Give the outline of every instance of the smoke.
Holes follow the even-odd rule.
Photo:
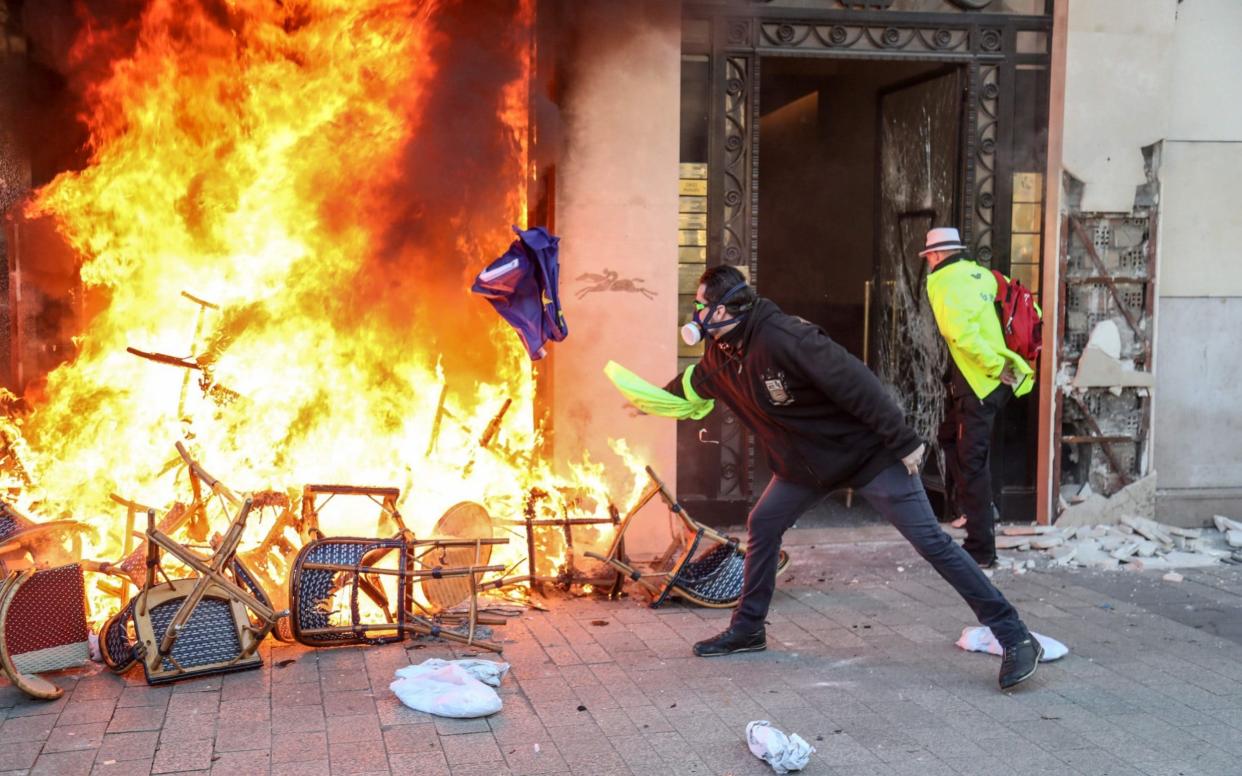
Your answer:
[[[21,25],[33,60],[71,79],[79,87],[99,82],[112,61],[131,55],[138,40],[141,15],[147,0],[26,0],[21,6]]]
[[[443,356],[446,376],[451,381],[483,378],[501,354],[498,345],[483,335],[492,328],[496,314],[482,299],[468,293],[472,278],[511,243],[515,186],[526,185],[516,130],[502,120],[513,85],[525,74],[523,62],[530,52],[530,28],[522,22],[519,0],[456,0],[441,4],[431,19],[435,32],[429,58],[436,71],[416,118],[418,127],[400,156],[401,176],[385,192],[392,204],[392,223],[381,239],[379,252],[365,263],[354,294],[360,305],[381,298],[395,324],[410,326]],[[527,96],[524,86],[519,93],[524,102]]]
[[[489,379],[507,344],[492,336],[498,319],[488,303],[468,291],[472,278],[515,239],[509,226],[519,220],[519,195],[526,182],[522,153],[524,127],[506,121],[506,111],[526,107],[527,59],[531,53],[530,0],[413,0],[410,13],[428,12],[432,37],[425,61],[414,63],[420,99],[401,101],[401,96],[376,94],[374,99],[400,103],[411,131],[395,169],[376,169],[371,180],[345,179],[329,168],[313,181],[316,216],[333,232],[345,233],[364,217],[373,233],[368,255],[360,256],[357,273],[334,287],[323,312],[344,325],[405,330],[415,348],[441,353],[447,379],[460,388]],[[76,154],[58,153],[47,176],[35,180],[36,187],[61,171],[86,167],[86,125],[89,120],[94,150],[127,130],[124,117],[104,115],[109,77],[135,59],[144,45],[143,18],[157,3],[152,0],[37,0],[22,7],[22,24],[31,46],[30,59],[56,78],[58,88],[38,102],[51,105],[53,96],[63,108],[53,113],[36,114],[31,137],[71,138]],[[174,48],[208,45],[226,66],[254,36],[239,34],[259,16],[271,17],[271,9],[257,10],[262,3],[227,4],[219,0],[196,0],[194,13],[171,14],[159,29]],[[203,205],[229,199],[208,167],[177,200],[177,215],[198,241],[225,244],[205,220]],[[367,131],[365,105],[311,143],[333,145],[342,156],[357,152],[350,133]],[[308,0],[272,1],[284,16],[284,31],[295,36],[318,9]],[[216,49],[234,39],[238,52]]]

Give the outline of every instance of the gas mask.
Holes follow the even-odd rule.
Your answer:
[[[707,338],[710,331],[726,327],[745,319],[746,313],[714,323],[709,322],[717,309],[725,304],[738,293],[747,287],[747,283],[743,282],[734,286],[717,301],[701,309],[696,309],[691,321],[681,327],[681,337],[686,344],[692,346],[697,344]]]

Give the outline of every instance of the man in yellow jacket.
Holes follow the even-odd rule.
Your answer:
[[[919,253],[928,261],[927,291],[937,325],[947,344],[950,356],[950,402],[949,421],[953,429],[950,444],[945,444],[945,457],[954,482],[957,507],[966,518],[965,550],[985,569],[996,564],[995,527],[996,512],[992,497],[990,448],[996,416],[1010,397],[1026,395],[1034,385],[1033,370],[1021,356],[1007,348],[995,306],[997,280],[990,271],[968,258],[956,228],[935,228],[927,233],[925,249]]]

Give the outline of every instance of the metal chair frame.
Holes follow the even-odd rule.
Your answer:
[[[683,585],[679,575],[694,561],[696,553],[704,540],[715,542],[744,557],[746,550],[745,543],[701,523],[693,518],[651,467],[647,465],[646,472],[651,481],[636,502],[621,520],[616,534],[606,555],[587,551],[586,556],[605,563],[618,572],[609,596],[612,600],[618,598],[627,579],[642,586],[652,597],[651,608],[659,607],[671,596],[678,596],[708,608],[733,608],[738,600],[722,601],[709,600]],[[635,516],[657,496],[668,507],[674,525],[680,524],[683,534],[673,528],[673,538],[667,549],[653,560],[640,564],[630,559],[625,552],[624,537]],[[788,555],[782,551],[778,565],[778,574],[783,572],[789,563]]]

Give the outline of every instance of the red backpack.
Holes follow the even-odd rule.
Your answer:
[[[1042,346],[1042,316],[1029,290],[1018,280],[1009,278],[993,268],[992,272],[997,281],[996,306],[1006,346],[1033,366],[1038,362]]]

